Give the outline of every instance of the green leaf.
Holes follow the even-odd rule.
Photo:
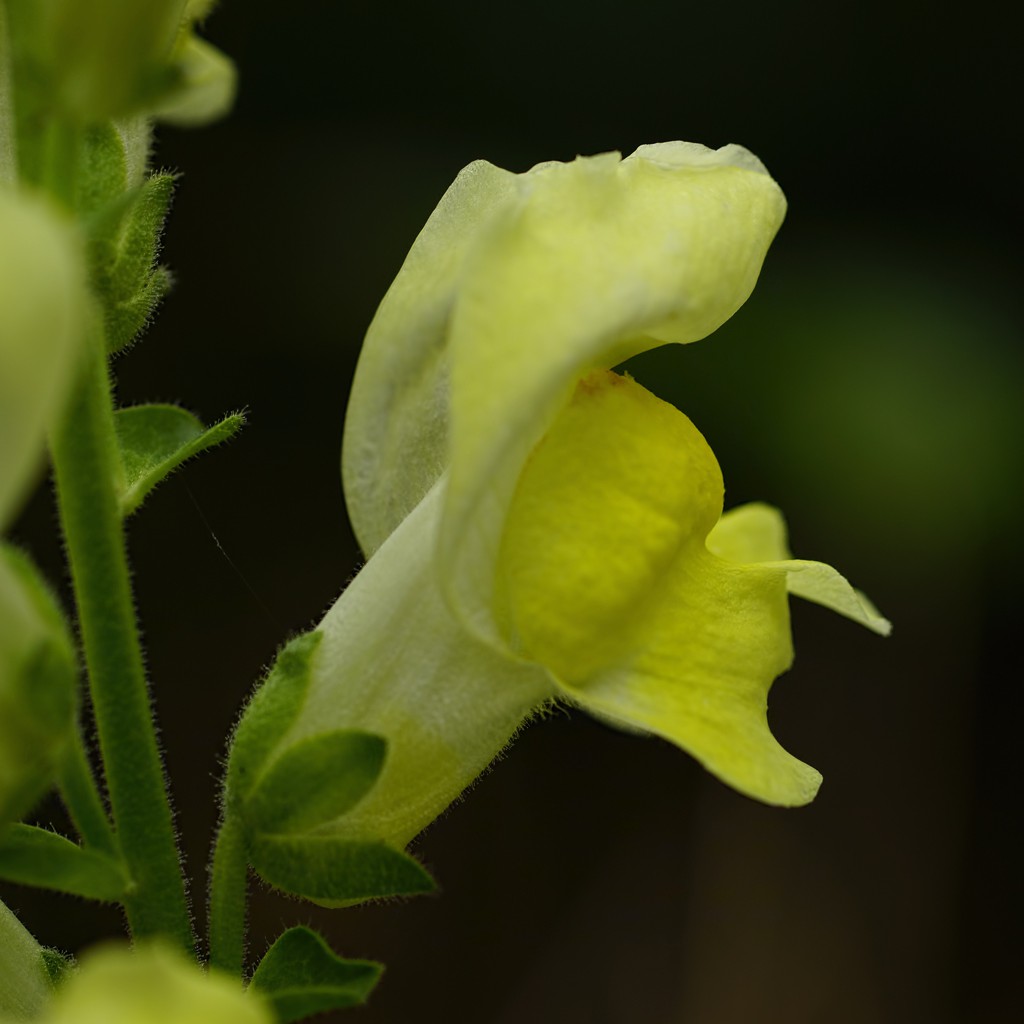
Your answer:
[[[127,346],[151,320],[160,302],[170,289],[172,280],[169,270],[158,266],[149,276],[140,291],[127,300],[116,302],[107,308],[105,322],[106,336],[108,351],[115,352]]]
[[[148,322],[159,302],[169,289],[171,279],[168,270],[155,266],[160,240],[177,177],[168,173],[151,174],[138,188],[128,191],[123,187],[109,196],[92,188],[86,222],[90,260],[95,288],[103,306],[108,351],[116,352],[128,345]],[[108,148],[115,146],[121,167],[121,180],[125,178],[124,143],[117,131],[108,125],[106,130],[114,136]],[[100,158],[108,156],[105,149],[97,153],[97,176],[104,168]]]
[[[160,238],[173,195],[176,176],[165,172],[150,175],[139,188],[123,226],[119,239],[117,263],[112,276],[112,283],[115,296],[120,299],[128,298],[140,289],[151,271],[158,251]]]
[[[386,740],[374,734],[357,730],[343,729],[308,737],[289,747],[269,766],[245,801],[242,813],[247,826],[254,831],[266,833],[292,833],[305,832],[341,816],[357,803],[373,787],[383,767],[387,749]]]
[[[0,843],[0,877],[7,881],[49,889],[102,901],[117,901],[125,895],[131,884],[123,866],[118,861],[96,850],[84,849],[60,835],[38,827],[18,824],[10,827]]]
[[[245,709],[231,741],[226,781],[226,799],[230,807],[245,799],[257,780],[273,750],[295,720],[304,704],[310,683],[313,660],[323,635],[316,631],[296,637],[282,648],[266,680],[257,690]]]
[[[76,182],[77,200],[89,246],[90,261],[99,293],[107,305],[113,298],[124,299],[136,291],[152,268],[176,179],[175,175],[165,172],[149,175],[139,186],[128,188],[125,140],[111,122],[88,129],[83,146],[83,172]],[[116,267],[118,271],[116,282],[113,276]]]
[[[265,955],[252,978],[250,986],[270,1000],[281,1024],[289,1024],[317,1013],[364,1004],[384,970],[382,965],[369,961],[350,961],[338,958],[319,934],[306,927],[294,927],[283,933]]]
[[[397,895],[413,895],[434,891],[436,886],[430,875],[414,858],[381,842],[348,840],[338,836],[310,835],[293,837],[287,836],[255,835],[251,846],[252,866],[266,882],[286,892],[318,902],[343,903]]]
[[[156,485],[188,459],[231,438],[246,421],[242,413],[231,414],[208,429],[193,415],[177,406],[153,404],[126,408],[116,411],[115,424],[124,474],[124,489],[120,496],[121,514],[126,517],[136,510]]]

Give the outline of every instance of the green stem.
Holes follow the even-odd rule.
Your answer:
[[[210,965],[241,977],[244,966],[248,869],[248,850],[244,831],[236,820],[226,814],[218,833],[212,860],[209,908]]]
[[[99,792],[80,730],[76,730],[74,740],[69,746],[59,767],[58,784],[62,799],[76,829],[84,843],[115,856],[121,855],[102,799]]]
[[[122,854],[136,886],[124,907],[134,936],[164,935],[192,953],[194,945],[182,873],[143,667],[116,488],[120,467],[114,432],[110,383],[101,338],[93,334],[91,351],[84,354],[82,370],[63,417],[51,437],[59,509],[73,581],[88,675],[112,813]]]

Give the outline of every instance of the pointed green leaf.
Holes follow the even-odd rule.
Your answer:
[[[114,859],[96,850],[84,849],[62,836],[47,830],[27,825],[13,825],[5,832],[0,847],[0,877],[8,881],[49,889],[102,901],[116,901],[124,896],[131,884],[123,866]]]
[[[310,681],[312,665],[323,635],[318,630],[295,638],[282,648],[266,680],[257,690],[245,709],[231,741],[226,782],[226,799],[230,807],[246,799],[273,750],[295,720],[304,704]]]
[[[412,856],[379,842],[350,840],[330,835],[283,836],[255,835],[252,844],[252,865],[259,875],[270,884],[286,892],[318,902],[339,903],[399,895],[411,895],[435,891],[435,883],[425,869]]]
[[[110,281],[114,297],[123,301],[136,294],[145,284],[153,268],[161,235],[174,190],[175,176],[167,172],[149,176],[140,188],[124,222],[118,241],[118,256]]]
[[[289,1024],[314,1014],[363,1004],[379,980],[383,970],[382,965],[369,961],[350,961],[337,957],[318,933],[306,927],[294,927],[283,933],[265,955],[252,978],[250,986],[270,1000],[281,1024]]]
[[[121,454],[125,486],[120,498],[122,515],[126,517],[136,510],[156,485],[189,458],[231,438],[246,421],[241,413],[231,414],[208,429],[192,414],[177,406],[153,404],[126,408],[116,411],[115,423]]]
[[[251,830],[266,833],[291,833],[306,832],[341,816],[357,803],[374,785],[383,767],[387,749],[386,739],[360,730],[343,729],[308,737],[286,749],[266,770],[244,804],[243,817]]]
[[[137,185],[129,186],[127,140],[111,121],[88,129],[84,140],[82,163],[76,186],[77,201],[90,247],[90,256],[100,295],[106,302],[111,287],[110,276],[125,250],[136,256],[143,250],[144,264],[135,274],[133,287],[121,290],[121,297],[135,289],[151,268],[173,190],[175,176],[166,172],[150,175]]]
[[[79,185],[79,202],[85,212],[85,225],[93,282],[104,311],[107,349],[115,353],[128,345],[148,322],[157,304],[169,290],[171,277],[166,268],[155,266],[161,235],[172,197],[176,176],[168,173],[152,174],[137,188],[127,190],[125,143],[120,133],[110,124],[92,131],[93,143],[86,147],[86,166],[90,172]],[[115,189],[111,188],[108,173],[122,183]]]
[[[105,332],[108,351],[117,352],[129,345],[151,321],[158,305],[170,290],[173,278],[165,267],[157,267],[149,276],[141,290],[125,301],[113,302],[105,311]]]
[[[162,231],[173,193],[176,176],[166,173],[150,175],[138,189],[118,197],[99,211],[89,223],[90,251],[97,291],[104,307],[108,351],[116,352],[128,345],[148,322],[157,304],[169,289],[171,279],[168,270],[155,266]]]

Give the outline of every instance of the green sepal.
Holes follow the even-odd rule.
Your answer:
[[[246,421],[242,413],[231,414],[210,428],[205,428],[198,418],[178,406],[154,404],[125,408],[115,412],[115,425],[124,477],[124,486],[119,497],[122,516],[126,517],[137,509],[156,485],[188,459],[231,438]]]
[[[408,854],[380,842],[352,840],[329,835],[278,836],[256,834],[251,839],[251,865],[265,882],[288,893],[327,905],[338,905],[375,898],[427,893],[436,890],[436,884],[424,867]]]
[[[323,635],[316,631],[297,636],[283,647],[265,681],[259,686],[244,711],[231,741],[226,779],[226,799],[230,808],[244,801],[257,781],[270,755],[297,717],[305,701],[310,684],[313,661]]]
[[[308,737],[290,746],[270,764],[244,802],[242,815],[247,827],[257,833],[291,834],[307,832],[346,813],[373,787],[383,767],[387,749],[386,740],[374,734],[357,730],[342,729]]]
[[[79,186],[78,201],[82,208],[83,227],[91,248],[90,253],[94,271],[104,279],[100,281],[101,290],[111,284],[107,279],[124,255],[127,259],[118,278],[121,297],[137,289],[139,283],[150,269],[158,250],[160,237],[173,194],[176,176],[167,172],[150,174],[137,187],[129,188],[127,184],[127,158],[124,139],[111,124],[109,130],[116,140],[120,155],[122,188],[114,189],[101,176],[95,185],[90,185],[89,178]]]
[[[173,194],[176,177],[168,172],[149,175],[139,188],[110,197],[110,201],[95,211],[87,222],[91,261],[96,290],[103,304],[108,352],[117,352],[127,346],[150,320],[158,303],[169,290],[171,278],[167,269],[155,265],[160,239]],[[124,142],[114,128],[110,128],[116,138],[124,168]]]
[[[383,965],[371,961],[345,960],[337,956],[318,933],[306,927],[294,927],[283,933],[266,953],[251,979],[250,986],[270,1001],[281,1024],[289,1024],[315,1014],[364,1004],[383,973]]]
[[[8,828],[0,842],[0,877],[7,881],[44,888],[101,901],[118,901],[129,891],[131,883],[122,865],[112,857],[93,849],[84,849],[62,836],[35,826],[19,824]]]
[[[119,351],[129,345],[151,321],[158,305],[170,290],[172,283],[172,274],[164,267],[156,267],[148,277],[139,292],[127,300],[115,303],[105,310],[105,333],[110,353]]]
[[[112,283],[117,296],[123,298],[137,292],[152,267],[158,251],[160,238],[172,200],[176,179],[174,174],[163,172],[149,175],[138,190],[129,212],[123,223],[119,241],[119,252]]]
[[[129,344],[150,320],[158,304],[170,289],[171,277],[167,269],[155,265],[161,235],[173,195],[175,176],[167,173],[153,174],[141,186],[123,226],[116,259],[104,283],[108,291],[106,310],[107,346],[109,351],[116,352]]]

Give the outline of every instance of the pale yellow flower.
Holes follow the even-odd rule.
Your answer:
[[[722,514],[722,473],[704,438],[684,415],[611,367],[661,343],[691,343],[716,329],[747,299],[786,207],[781,191],[757,159],[737,145],[714,151],[685,142],[643,147],[624,161],[616,154],[541,165],[519,176],[479,162],[462,171],[422,231],[370,327],[355,378],[346,427],[343,464],[348,509],[368,562],[322,622],[301,704],[265,765],[303,741],[336,729],[359,729],[387,739],[387,756],[377,784],[354,806],[318,832],[403,846],[482,772],[531,714],[555,701],[573,704],[626,728],[657,734],[680,746],[738,791],[772,804],[797,805],[813,799],[821,776],[778,745],[767,724],[768,688],[792,660],[787,591],[820,602],[883,634],[890,626],[836,571],[821,563],[791,560],[780,514],[759,504]]]

